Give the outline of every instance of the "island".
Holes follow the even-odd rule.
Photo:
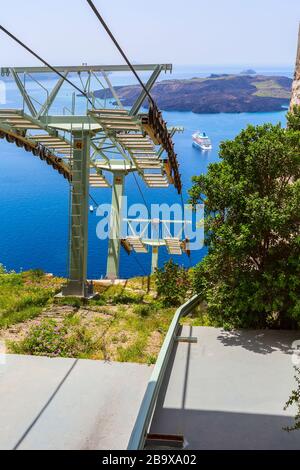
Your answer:
[[[292,79],[284,76],[244,75],[214,74],[207,78],[176,79],[164,80],[156,83],[151,92],[160,109],[167,111],[190,111],[196,113],[230,113],[253,112],[266,112],[281,111],[288,106],[291,97]],[[124,106],[132,106],[142,90],[139,85],[116,86],[115,88]],[[113,98],[111,91],[107,89],[95,91],[95,96],[101,99],[109,99]],[[143,105],[147,108],[147,99]]]
[[[257,75],[256,71],[255,70],[250,68],[250,69],[243,70],[241,73],[241,75]]]

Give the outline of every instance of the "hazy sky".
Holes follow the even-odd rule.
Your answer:
[[[249,66],[262,65],[293,65],[295,61],[298,27],[300,16],[300,0],[152,0],[148,2],[141,0],[94,0],[96,4],[132,61],[143,63],[161,63],[209,65],[223,65],[240,64]],[[124,63],[101,27],[85,0],[0,0],[1,24],[11,31],[42,55],[53,65],[76,65],[85,62],[89,64],[101,64]],[[30,65],[38,63],[30,55],[0,32],[0,66]]]

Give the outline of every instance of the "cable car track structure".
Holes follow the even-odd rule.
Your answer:
[[[40,67],[9,68],[5,67],[0,69],[1,76],[14,82],[23,103],[22,107],[11,109],[0,106],[0,138],[25,150],[46,163],[66,179],[70,185],[71,200],[70,215],[70,240],[69,245],[70,261],[68,283],[62,294],[87,297],[91,294],[87,280],[87,215],[89,207],[89,189],[112,188],[112,207],[114,214],[111,221],[111,226],[119,226],[122,208],[118,202],[120,197],[124,195],[126,176],[131,173],[140,177],[150,189],[164,189],[173,184],[180,195],[182,187],[177,159],[172,138],[175,133],[184,130],[179,127],[168,127],[156,105],[152,103],[148,113],[141,112],[142,106],[153,86],[162,72],[171,72],[173,67],[169,64],[135,65],[137,71],[147,72],[151,75],[131,109],[124,109],[111,80],[108,75],[119,72],[130,71],[128,66],[69,66],[59,68],[59,76],[53,86],[51,81],[46,91],[47,97],[36,105],[36,96],[32,92],[28,84],[36,82],[40,94],[45,91],[45,76],[55,78],[56,68]],[[120,250],[122,242],[121,233],[117,232],[109,241],[106,278],[115,279],[119,277]],[[71,75],[84,86],[81,95],[73,93],[70,107],[56,100],[63,86],[67,83],[63,78]],[[110,89],[113,93],[115,102],[97,99],[94,94],[95,86]],[[53,113],[54,104],[60,107],[57,113]],[[68,85],[74,83],[68,78]]]
[[[65,162],[63,157],[59,156],[55,153],[56,149],[60,150],[60,145],[70,149],[71,144],[66,142],[64,139],[47,134],[35,136],[27,135],[23,130],[34,129],[41,129],[41,127],[33,124],[29,116],[25,115],[22,110],[4,110],[0,109],[0,139],[5,139],[8,143],[15,144],[17,147],[22,148],[27,152],[31,152],[34,156],[38,157],[49,165],[66,179],[70,182],[72,178],[70,166]],[[53,142],[57,142],[57,146],[54,146]],[[43,137],[46,137],[50,140],[43,139]],[[50,141],[52,144],[50,147]]]

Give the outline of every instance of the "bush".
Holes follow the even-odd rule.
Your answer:
[[[123,304],[137,304],[143,302],[143,295],[137,294],[133,292],[127,291],[124,287],[120,286],[111,286],[104,291],[100,296],[100,301],[95,301],[96,304],[103,305],[103,301],[110,304],[114,305]]]
[[[162,269],[156,269],[156,285],[158,297],[162,299],[164,306],[178,306],[182,304],[189,294],[191,287],[190,277],[188,271],[184,268],[176,264],[171,260],[166,263]]]
[[[288,127],[294,130],[300,131],[300,106],[294,106],[291,113],[290,111],[287,115],[287,121]]]
[[[74,297],[67,297],[65,298],[61,298],[55,299],[55,303],[62,306],[69,306],[78,309],[84,305],[84,301],[80,298]]]
[[[43,270],[39,269],[35,269],[28,271],[29,276],[34,280],[38,280],[44,277],[45,276],[45,272]]]
[[[233,327],[263,328],[267,327],[290,328],[300,324],[300,248],[299,225],[300,203],[300,132],[297,128],[296,117],[287,130],[277,125],[249,126],[233,140],[221,144],[220,163],[211,164],[207,174],[194,178],[194,186],[190,192],[192,203],[202,202],[205,206],[208,255],[194,270],[193,283],[196,291],[202,293],[204,299],[207,303],[208,313],[221,324]]]
[[[57,357],[79,357],[92,351],[94,345],[91,337],[85,327],[72,327],[69,317],[64,322],[60,323],[57,321],[49,319],[44,320],[37,326],[32,327],[25,339],[17,343],[15,342],[10,344],[10,349],[17,354],[26,354],[38,356]]]
[[[138,295],[136,294],[125,292],[118,294],[113,297],[110,299],[110,303],[115,305],[122,304],[135,304],[140,302],[143,300],[143,296]]]
[[[47,305],[57,289],[57,280],[53,279],[49,280],[44,276],[33,279],[31,272],[18,274],[10,272],[5,274],[0,274],[0,328],[6,328],[13,324],[35,317],[41,313],[43,309]]]
[[[139,305],[135,306],[133,310],[135,314],[136,314],[142,317],[147,317],[157,310],[155,308],[153,305],[145,304],[141,304],[143,305]]]
[[[4,268],[3,264],[0,263],[0,276],[2,274],[6,274],[6,271],[7,273],[5,266]]]
[[[287,410],[290,407],[296,405],[297,407],[297,412],[295,418],[295,422],[294,426],[289,428],[285,428],[285,430],[289,432],[292,431],[296,430],[300,430],[300,368],[294,367],[296,374],[295,378],[297,385],[297,389],[293,390],[291,396],[286,404],[285,408],[283,409]]]

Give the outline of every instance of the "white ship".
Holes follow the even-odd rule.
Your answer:
[[[202,134],[200,131],[198,131],[194,133],[192,137],[194,146],[201,149],[202,150],[207,151],[212,150],[212,145],[211,141],[204,131]]]

